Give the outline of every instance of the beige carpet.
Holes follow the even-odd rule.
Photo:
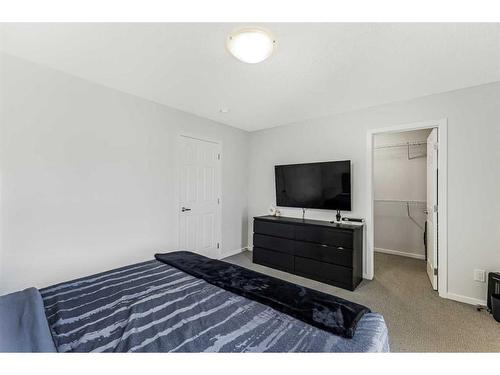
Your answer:
[[[500,325],[485,311],[478,312],[473,306],[441,298],[432,290],[426,274],[424,261],[398,256],[375,253],[375,278],[371,281],[364,280],[356,290],[352,292],[265,267],[253,264],[251,258],[251,252],[246,251],[223,260],[264,273],[363,304],[384,316],[389,330],[391,352],[500,352]]]

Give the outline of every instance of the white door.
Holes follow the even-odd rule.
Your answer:
[[[427,217],[427,239],[426,243],[427,247],[427,273],[432,285],[433,289],[437,291],[438,285],[438,237],[438,136],[437,129],[433,129],[427,139],[427,205],[426,209]]]
[[[213,258],[220,258],[221,213],[220,186],[221,175],[220,144],[184,136],[179,136],[180,172],[179,222],[180,226],[179,239],[180,250],[187,250]]]

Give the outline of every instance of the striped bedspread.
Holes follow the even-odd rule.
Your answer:
[[[314,327],[264,305],[234,294],[185,273],[171,266],[153,260],[41,289],[46,314],[55,344],[59,352],[380,352],[389,350],[387,328],[381,315],[370,313],[363,316],[352,339],[343,338]]]

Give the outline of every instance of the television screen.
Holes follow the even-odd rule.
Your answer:
[[[347,161],[337,161],[305,164],[283,165],[275,166],[276,198],[276,202],[277,206],[288,207],[309,208],[351,211],[351,164],[349,160]]]

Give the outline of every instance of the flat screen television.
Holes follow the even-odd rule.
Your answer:
[[[279,165],[275,167],[276,205],[283,207],[291,207],[336,210],[351,211],[351,162],[348,160],[344,161],[335,161],[315,163],[286,165]]]

